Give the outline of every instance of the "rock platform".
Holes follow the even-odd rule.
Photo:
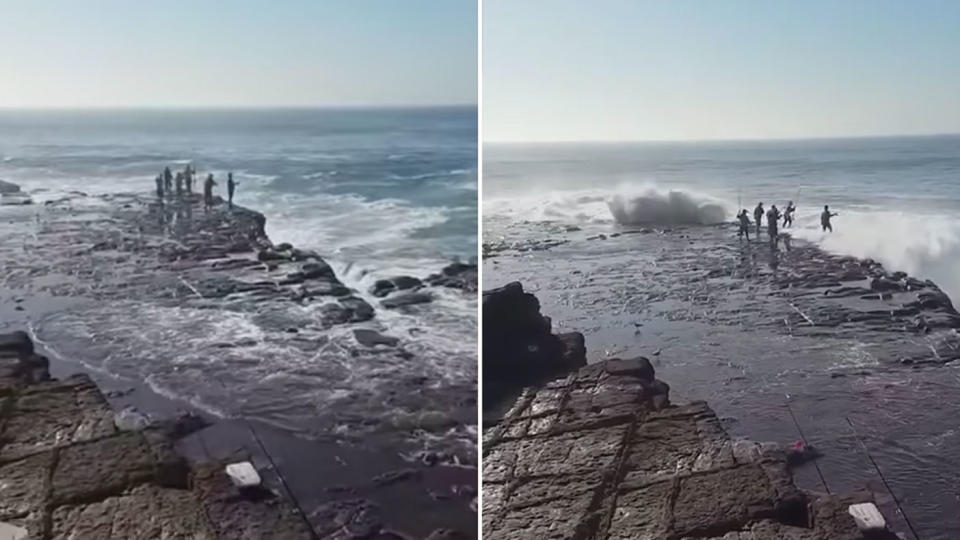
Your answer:
[[[0,335],[0,521],[26,529],[31,540],[89,539],[260,539],[316,538],[291,502],[265,489],[241,494],[233,485],[218,462],[192,468],[173,451],[173,443],[162,430],[120,431],[114,425],[114,413],[98,388],[85,374],[58,380],[50,379],[45,358],[36,354],[28,336],[22,332]]]
[[[787,452],[775,445],[731,439],[705,401],[678,406],[669,405],[669,386],[655,379],[652,365],[644,358],[625,360],[613,359],[585,367],[538,390],[527,388],[498,426],[485,433],[483,451],[483,539],[596,539],[851,540],[864,538],[847,512],[848,504],[869,500],[869,495],[838,497],[807,493],[794,486],[787,464]]]

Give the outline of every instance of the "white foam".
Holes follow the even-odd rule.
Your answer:
[[[854,208],[832,208],[839,215],[832,219],[833,233],[823,233],[819,223],[819,208],[809,213],[798,213],[798,222],[793,232],[795,236],[814,242],[830,252],[877,260],[889,271],[904,271],[911,275],[932,280],[954,299],[960,298],[960,275],[955,271],[960,265],[960,222],[946,215],[895,211],[864,207]]]
[[[629,191],[615,194],[607,201],[610,211],[617,223],[632,225],[682,225],[686,224],[703,225],[721,223],[727,220],[727,212],[725,206],[718,200],[702,193],[678,189],[662,190],[652,185],[647,185],[636,191]]]
[[[570,223],[607,222],[611,220],[621,224],[671,225],[688,224],[708,224],[721,223],[727,219],[727,205],[720,200],[705,193],[679,188],[666,190],[648,183],[637,186],[626,184],[612,190],[592,190],[560,191],[541,195],[514,196],[484,200],[484,213],[499,214],[515,220],[546,220]]]

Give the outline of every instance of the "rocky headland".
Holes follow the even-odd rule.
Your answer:
[[[440,363],[418,337],[429,333],[430,305],[448,295],[468,295],[476,288],[476,266],[454,263],[431,276],[394,278],[406,286],[377,295],[345,284],[319,253],[270,241],[263,214],[219,201],[206,213],[197,194],[160,200],[141,194],[91,195],[76,192],[28,206],[5,207],[0,213],[1,321],[7,330],[26,330],[61,382],[36,381],[42,388],[77,388],[105,427],[88,438],[150,438],[148,427],[165,434],[174,452],[191,464],[174,498],[179,502],[223,497],[222,487],[199,483],[208,464],[250,457],[275,494],[270,501],[295,500],[303,535],[278,527],[278,537],[235,526],[240,533],[221,532],[213,519],[235,520],[234,510],[210,511],[201,523],[220,538],[424,538],[436,532],[455,539],[455,529],[474,537],[476,486],[476,362],[452,356]],[[123,481],[91,498],[76,499],[108,517],[115,508],[155,508],[167,496],[121,499],[131,493],[167,488],[144,475],[125,475]],[[16,510],[9,519],[26,524],[38,518],[45,538],[66,538],[54,526],[59,501],[44,490],[38,508]],[[43,437],[4,417],[4,441],[25,437],[62,438],[64,425],[38,425]],[[114,537],[145,538],[134,525],[116,517]],[[178,432],[163,420],[185,416],[203,421]],[[403,299],[408,293],[421,296],[416,303]],[[69,377],[79,370],[92,379]],[[117,431],[115,422],[136,432]]]

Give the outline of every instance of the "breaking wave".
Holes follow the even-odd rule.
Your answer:
[[[617,223],[631,225],[707,225],[725,222],[727,218],[726,208],[720,201],[702,194],[681,190],[663,191],[651,185],[634,194],[616,194],[606,201],[611,214]]]

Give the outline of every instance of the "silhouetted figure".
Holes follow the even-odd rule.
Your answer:
[[[771,247],[777,247],[778,226],[781,215],[779,211],[775,205],[772,205],[767,214],[768,233],[770,240]]]
[[[176,193],[178,197],[182,194],[183,190],[183,185],[184,177],[182,172],[177,172],[175,179],[176,189]]]
[[[155,180],[156,184],[156,193],[158,198],[162,201],[164,196],[163,181],[162,175],[158,175]]]
[[[832,232],[832,226],[830,220],[833,217],[839,215],[836,213],[831,213],[829,210],[829,206],[825,204],[824,210],[821,214],[821,223],[823,232],[828,231]]]
[[[739,226],[738,239],[742,239],[745,235],[748,242],[750,241],[749,236],[750,222],[747,209],[742,209],[737,216],[740,225]]]
[[[208,175],[204,184],[204,208],[207,212],[213,205],[213,186],[218,185],[215,181],[212,173]]]
[[[754,211],[754,215],[756,226],[756,234],[759,238],[762,222],[764,215],[763,203],[761,201],[757,206]]]
[[[169,195],[172,191],[172,174],[169,167],[165,167],[164,172],[163,170],[164,188],[165,192]]]
[[[192,193],[193,181],[194,172],[192,169],[190,164],[188,164],[185,169],[184,174],[184,178],[187,194]]]
[[[236,186],[238,183],[233,180],[232,171],[228,175],[227,185],[228,193],[228,204],[230,209],[234,208],[232,203]]]
[[[783,224],[784,228],[788,227],[792,227],[793,219],[793,214],[796,209],[793,203],[793,201],[789,201],[787,206],[783,214]]]

